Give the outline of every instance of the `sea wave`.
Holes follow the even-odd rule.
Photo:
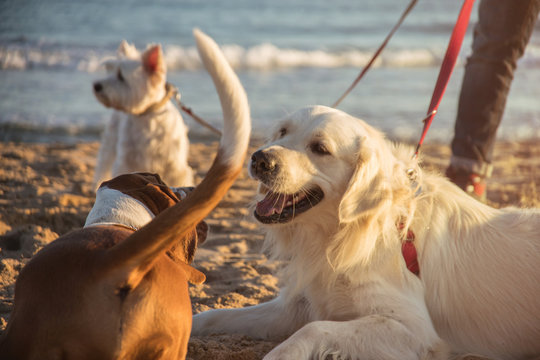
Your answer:
[[[228,60],[235,69],[266,71],[281,69],[306,67],[321,68],[360,67],[365,66],[372,56],[374,49],[346,49],[334,50],[316,49],[310,50],[290,48],[282,48],[270,43],[264,43],[249,47],[232,44],[222,46],[222,50]],[[112,50],[78,47],[74,47],[46,44],[11,43],[5,44],[0,43],[0,70],[58,69],[89,72],[102,71],[103,62],[114,57],[116,53]],[[425,67],[439,66],[444,54],[444,49],[432,49],[424,48],[410,49],[388,48],[381,55],[374,64],[375,67],[402,68]],[[197,70],[202,67],[196,48],[173,45],[165,45],[164,54],[168,68],[173,71]],[[530,45],[519,65],[531,68],[540,68],[540,46]],[[469,51],[463,49],[459,60],[462,64]]]
[[[281,48],[269,43],[264,43],[249,47],[244,47],[236,44],[224,45],[222,49],[227,59],[235,69],[262,70],[262,71],[303,67],[326,68],[351,67],[362,67],[368,62],[372,55],[374,50],[353,49],[337,50]],[[115,56],[115,52],[111,51],[83,48],[23,44],[0,44],[0,69],[5,70],[56,69],[91,72],[101,71],[103,62]],[[378,67],[427,67],[439,64],[441,57],[440,52],[432,49],[387,49],[374,65]],[[170,70],[199,70],[202,66],[196,48],[170,45],[164,47],[164,53],[167,65]]]

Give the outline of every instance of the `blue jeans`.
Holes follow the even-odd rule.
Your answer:
[[[479,20],[475,27],[472,48],[472,55],[468,58],[463,79],[455,125],[455,134],[451,146],[452,152],[451,167],[487,177],[491,175],[493,150],[497,129],[501,121],[517,61],[523,54],[531,36],[540,8],[540,0],[482,0],[479,6]]]

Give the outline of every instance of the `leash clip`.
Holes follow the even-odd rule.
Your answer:
[[[412,168],[410,168],[406,170],[406,173],[408,177],[411,181],[415,181],[417,177],[417,173],[416,169]]]
[[[434,109],[434,110],[430,112],[422,119],[422,123],[426,124],[427,121],[439,111],[436,109]]]
[[[172,97],[179,105],[181,98],[181,94],[176,86],[168,82],[166,84],[166,90],[172,92]]]
[[[175,101],[180,102],[181,98],[181,95],[179,91],[175,88],[175,90],[174,97]]]

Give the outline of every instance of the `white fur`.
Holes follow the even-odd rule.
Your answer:
[[[145,225],[152,220],[155,216],[142,202],[127,195],[120,191],[103,186],[98,189],[95,203],[87,217],[84,227],[103,225],[119,224],[137,230]]]
[[[187,161],[189,147],[188,130],[175,106],[170,101],[153,111],[145,112],[149,107],[160,102],[165,96],[166,68],[160,46],[150,46],[141,56],[133,46],[123,41],[118,50],[118,58],[106,63],[108,77],[93,84],[96,97],[103,105],[116,109],[103,135],[94,178],[94,189],[98,187],[101,182],[115,176],[125,173],[142,171],[159,173],[169,186],[187,186],[193,184],[193,175]],[[149,70],[147,65],[149,61],[156,61],[156,69]],[[102,86],[100,90],[96,90],[96,85]],[[150,53],[155,56],[150,60]]]
[[[250,138],[244,135],[251,132],[251,124],[248,101],[244,90],[239,80],[215,42],[208,36],[196,28],[193,32],[197,43],[197,46],[202,62],[214,81],[220,100],[223,111],[224,118],[232,120],[235,126],[224,126],[220,148],[222,149],[223,156],[222,161],[229,162],[231,166],[236,166],[241,165],[245,154],[232,151],[246,148]],[[232,146],[238,144],[242,146]]]
[[[266,245],[275,258],[285,260],[280,294],[276,299],[253,307],[207,311],[195,316],[192,333],[196,335],[221,332],[246,334],[256,338],[285,340],[264,359],[323,359],[330,354],[345,359],[441,359],[473,353],[497,359],[522,359],[540,354],[540,211],[535,209],[493,209],[474,200],[442,176],[425,172],[411,160],[412,149],[391,144],[383,135],[362,121],[337,110],[316,106],[297,111],[279,124],[274,137],[262,149],[278,159],[279,175],[273,184],[261,185],[260,193],[270,190],[292,193],[318,185],[326,195],[319,204],[285,224],[267,226]],[[408,271],[401,252],[401,244],[408,227],[415,232],[420,268],[420,278]],[[311,150],[312,142],[323,142],[331,154],[322,156]],[[411,167],[418,176],[412,182],[406,174]],[[397,223],[405,223],[406,229],[398,230]]]

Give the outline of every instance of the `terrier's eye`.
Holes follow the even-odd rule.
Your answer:
[[[314,153],[318,155],[331,155],[330,151],[328,149],[323,143],[319,142],[315,142],[310,144],[310,150]]]
[[[281,128],[279,131],[279,138],[281,138],[287,134],[287,129],[285,128]]]
[[[126,81],[125,80],[120,69],[118,69],[117,74],[117,78],[118,80],[124,82],[122,81]]]

